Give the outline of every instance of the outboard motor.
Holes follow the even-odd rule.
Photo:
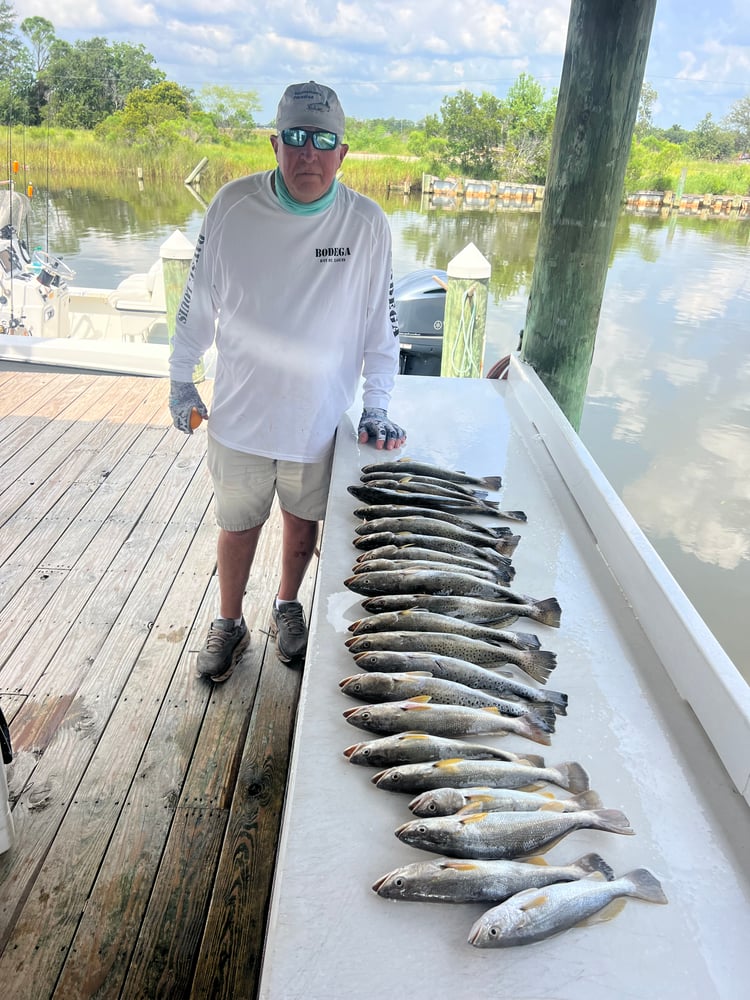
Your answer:
[[[426,375],[440,375],[447,276],[447,271],[428,268],[412,272],[394,283],[394,296],[399,325],[400,351],[400,370],[401,374]]]

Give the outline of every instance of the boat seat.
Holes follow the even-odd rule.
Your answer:
[[[108,296],[108,303],[119,311],[129,312],[165,314],[166,306],[162,260],[158,259],[146,273],[139,273],[133,274],[124,279]]]

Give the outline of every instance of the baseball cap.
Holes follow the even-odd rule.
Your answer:
[[[333,132],[341,139],[344,133],[345,123],[344,113],[336,93],[330,88],[312,81],[290,85],[285,91],[278,105],[276,117],[276,127],[278,131],[288,128],[301,127]]]

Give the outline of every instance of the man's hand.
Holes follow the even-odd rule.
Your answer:
[[[358,441],[363,444],[372,440],[376,449],[385,449],[390,450],[400,448],[406,441],[406,431],[389,419],[385,409],[364,407],[358,428]]]
[[[208,418],[208,412],[193,382],[179,382],[170,380],[169,407],[174,426],[179,430],[187,434],[192,434],[193,430],[191,426],[191,413],[194,407],[204,420]]]

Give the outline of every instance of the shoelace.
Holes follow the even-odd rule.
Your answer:
[[[279,617],[282,618],[285,626],[292,635],[300,635],[304,633],[305,627],[304,615],[301,606],[297,605],[283,606],[277,612]]]
[[[225,644],[231,637],[234,629],[228,630],[216,626],[212,624],[209,629],[206,646],[209,651],[214,652],[220,652]]]

